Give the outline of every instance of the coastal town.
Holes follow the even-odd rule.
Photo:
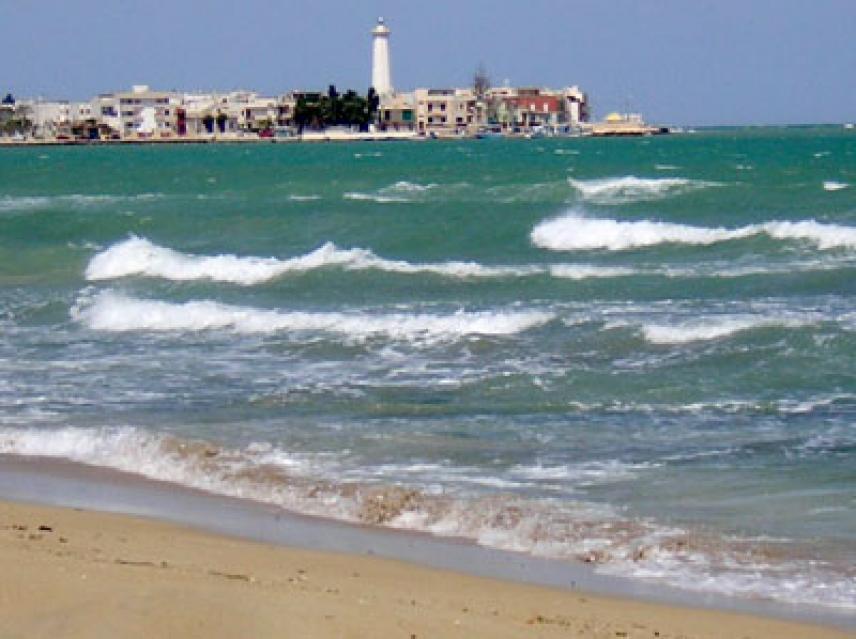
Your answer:
[[[372,83],[364,96],[351,89],[341,93],[332,84],[325,90],[292,90],[270,97],[251,91],[193,93],[159,90],[146,85],[136,85],[126,90],[100,94],[86,101],[19,99],[9,92],[0,104],[0,143],[13,144],[151,143],[158,142],[263,142],[432,139],[437,138],[468,138],[648,135],[669,132],[665,129],[646,125],[640,115],[612,113],[600,122],[591,122],[588,96],[577,85],[561,88],[493,86],[483,66],[475,71],[471,87],[420,88],[410,91],[397,91],[392,84],[389,40],[391,32],[382,17],[372,30]]]

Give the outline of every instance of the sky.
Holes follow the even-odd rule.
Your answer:
[[[78,100],[140,84],[181,91],[251,89],[273,96],[294,89],[354,88],[364,92],[371,81],[371,30],[377,17],[383,15],[392,31],[390,42],[393,86],[400,90],[427,87],[471,86],[474,69],[483,63],[495,85],[563,87],[576,84],[588,94],[597,118],[617,109],[639,111],[651,122],[672,125],[726,125],[849,122],[856,120],[856,0],[527,0],[523,2],[472,0],[409,2],[386,0],[313,1],[297,0],[112,0],[100,3],[77,0],[0,0],[0,43],[2,47],[0,91],[18,96]]]

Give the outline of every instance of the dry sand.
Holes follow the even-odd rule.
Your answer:
[[[222,537],[179,526],[122,515],[0,502],[0,637],[33,639],[41,637],[132,638],[138,637],[215,638],[316,637],[427,638],[456,637],[581,637],[614,638],[669,637],[812,639],[822,637],[852,637],[852,633],[776,620],[707,610],[695,610],[484,579],[377,558],[305,551]]]

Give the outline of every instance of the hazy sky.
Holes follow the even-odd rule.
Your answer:
[[[856,0],[530,0],[518,2],[471,0],[412,2],[385,0],[314,1],[296,0],[110,0],[106,3],[77,0],[0,0],[1,90],[24,96],[79,99],[139,84],[180,90],[252,88],[271,95],[293,88],[324,88],[330,83],[365,90],[370,81],[370,31],[378,14],[385,16],[390,27],[393,83],[396,88],[468,86],[478,62],[483,62],[495,84],[559,87],[575,83],[588,92],[597,116],[629,106],[654,121],[666,124],[731,124],[856,121]]]

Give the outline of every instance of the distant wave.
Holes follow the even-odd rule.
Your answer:
[[[10,212],[47,209],[59,206],[79,209],[125,202],[144,201],[156,199],[164,196],[159,193],[143,193],[134,195],[84,194],[76,194],[45,196],[0,196],[0,212]]]
[[[405,181],[398,181],[398,182],[370,193],[358,192],[347,192],[343,195],[343,199],[359,201],[370,201],[383,204],[392,203],[407,203],[412,201],[413,197],[423,194],[437,187],[437,184],[429,184],[425,185],[413,182]]]
[[[830,180],[823,182],[823,188],[825,191],[829,191],[833,192],[845,189],[849,187],[847,183],[836,181]]]
[[[579,194],[582,200],[596,204],[609,205],[617,205],[635,202],[656,200],[712,186],[717,186],[719,183],[682,178],[642,178],[634,176],[622,176],[624,177],[604,178],[584,180],[568,178],[568,182]]]
[[[502,311],[458,312],[448,314],[343,312],[314,312],[269,310],[227,305],[213,301],[193,301],[181,303],[137,299],[108,289],[91,297],[82,296],[71,310],[71,317],[93,330],[122,332],[129,331],[194,331],[227,330],[246,334],[300,333],[322,333],[338,335],[357,340],[378,336],[407,341],[454,339],[470,335],[499,336],[513,335],[545,324],[554,318],[554,314],[538,311],[506,312]]]
[[[813,220],[797,221],[774,221],[731,229],[720,227],[712,228],[646,220],[636,221],[627,221],[604,218],[588,218],[576,212],[564,216],[544,221],[535,226],[530,235],[531,241],[537,246],[551,250],[562,251],[604,249],[614,251],[648,247],[669,243],[692,245],[707,245],[765,234],[772,238],[782,240],[803,240],[815,244],[819,249],[856,248],[856,227],[820,223]]]

